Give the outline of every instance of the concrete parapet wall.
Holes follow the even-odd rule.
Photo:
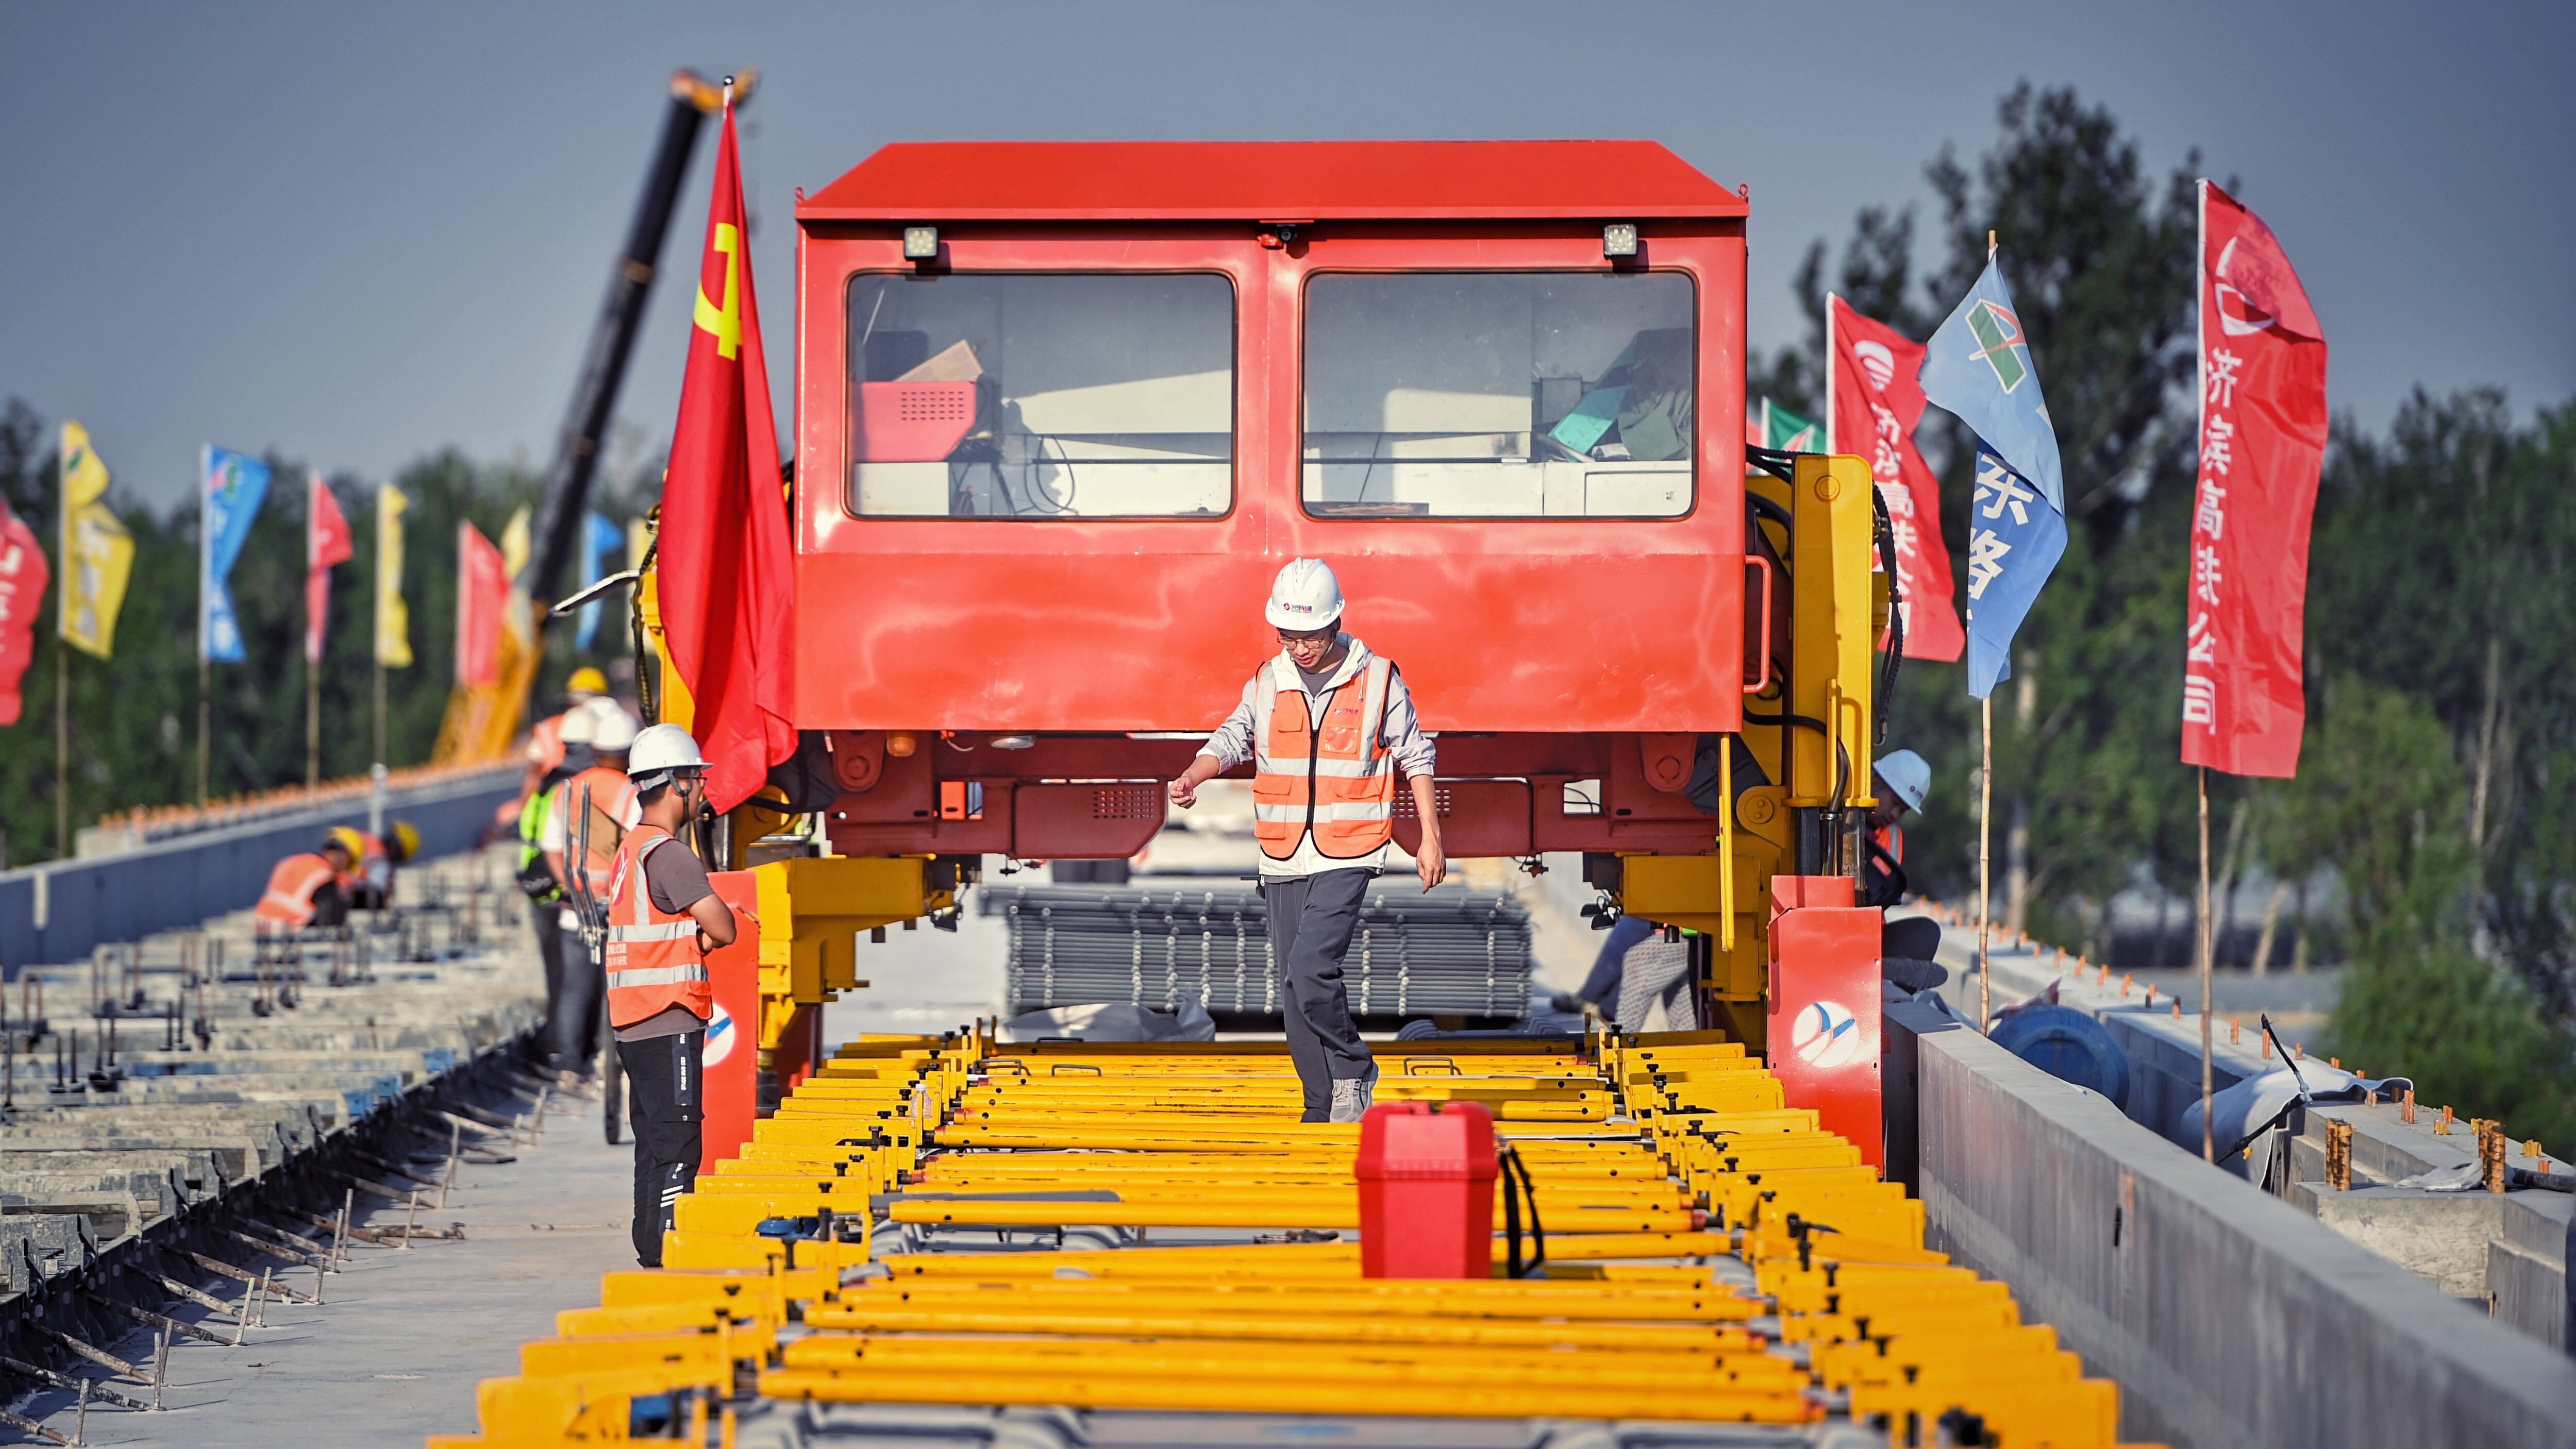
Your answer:
[[[0,872],[0,971],[8,980],[29,963],[78,961],[100,943],[134,941],[159,931],[179,928],[254,905],[280,857],[313,846],[325,830],[337,825],[365,826],[368,802],[341,798],[313,810],[192,836],[122,853]],[[516,794],[522,767],[510,764],[460,779],[386,792],[386,820],[407,819],[421,832],[424,859],[471,849],[499,805]]]
[[[2030,1317],[2054,1325],[2063,1343],[2123,1386],[2123,1436],[2212,1449],[2284,1449],[2288,1446],[2576,1445],[2576,1373],[2551,1349],[2490,1320],[2237,1177],[2210,1168],[2090,1093],[2057,1080],[1922,1004],[1891,1000],[1887,1009],[1890,1156],[1925,1201],[1931,1244],[2010,1284]]]

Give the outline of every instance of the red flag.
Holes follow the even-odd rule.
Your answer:
[[[456,621],[456,676],[459,686],[490,686],[500,682],[499,641],[510,598],[510,581],[503,553],[469,522],[459,522],[459,574]]]
[[[692,731],[711,765],[707,792],[716,811],[730,810],[762,787],[769,766],[793,753],[793,555],[745,232],[733,118],[728,104],[720,143],[682,395],[663,492],[658,554],[659,596],[671,657],[694,702]]]
[[[2304,598],[2311,519],[2327,437],[2326,348],[2319,324],[2290,262],[2267,226],[2223,191],[2205,180],[2200,183],[2199,328],[2199,456],[2191,550],[2181,741],[2181,760],[2246,776],[2291,777],[2296,771],[2304,724],[2303,660]]]
[[[1899,568],[1905,657],[1955,663],[1965,648],[1965,636],[1957,612],[1949,557],[1940,532],[1937,481],[1911,439],[1927,403],[1917,377],[1926,349],[1884,324],[1858,313],[1830,293],[1828,297],[1828,451],[1870,459],[1875,484],[1888,510]]]
[[[18,686],[33,657],[34,625],[51,577],[47,559],[33,531],[10,510],[4,498],[0,500],[0,726],[18,723],[24,706]]]
[[[305,656],[308,663],[317,665],[322,661],[329,600],[329,569],[353,556],[351,531],[334,495],[318,472],[308,478],[308,567],[306,585],[307,622]]]

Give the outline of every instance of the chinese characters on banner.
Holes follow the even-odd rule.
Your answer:
[[[2181,761],[2243,775],[2294,776],[2305,722],[2302,659],[2305,581],[2311,519],[2328,427],[2325,387],[2326,351],[2319,324],[2288,259],[2267,227],[2220,188],[2200,182],[2198,467],[2192,527],[2181,741]]]
[[[1966,645],[1957,612],[1948,554],[1940,534],[1937,481],[1911,440],[1927,402],[1918,379],[1924,348],[1830,294],[1827,299],[1828,420],[1831,435],[1827,451],[1867,458],[1888,513],[1896,550],[1906,658],[1956,662]]]

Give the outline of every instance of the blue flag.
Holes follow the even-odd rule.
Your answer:
[[[2065,506],[2058,445],[2028,349],[2026,337],[1996,264],[1991,260],[1967,296],[1929,341],[1918,377],[1927,399],[1960,417],[2015,472],[2036,486],[2062,516]]]
[[[226,580],[241,552],[270,482],[270,468],[261,460],[207,444],[201,453],[201,558],[200,657],[209,661],[240,662],[244,659],[242,639]]]
[[[1999,681],[2012,675],[2010,656],[2013,637],[2064,550],[2067,539],[2066,519],[2033,484],[2009,467],[1982,439],[1977,450],[1975,483],[1970,512],[1967,593],[1967,667],[1969,696],[1984,699]]]
[[[2011,673],[2010,652],[2014,635],[2064,550],[2067,536],[2060,454],[2023,330],[1993,258],[1965,299],[1929,340],[1919,376],[1926,398],[1966,421],[1979,438],[1974,495],[1970,509],[1967,595],[1968,693],[1982,700]]]
[[[582,551],[582,586],[587,588],[604,576],[604,561],[610,552],[623,546],[625,535],[622,528],[595,512],[585,513],[585,536]],[[597,600],[582,606],[579,611],[575,641],[577,652],[591,649],[603,607]]]

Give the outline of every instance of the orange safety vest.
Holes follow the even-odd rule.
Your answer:
[[[1264,854],[1275,861],[1291,859],[1311,830],[1319,853],[1334,860],[1368,857],[1391,841],[1395,779],[1394,760],[1381,748],[1380,737],[1394,665],[1383,657],[1370,656],[1364,668],[1326,694],[1321,730],[1312,727],[1307,697],[1295,665],[1283,654],[1264,667],[1275,687],[1255,690],[1254,832]]]
[[[588,789],[594,814],[591,825],[590,849],[585,871],[592,895],[605,899],[615,880],[614,867],[636,792],[627,774],[604,766],[590,766],[557,787],[556,808],[564,811],[566,870],[585,869],[585,863],[571,859],[580,837],[578,818],[583,789]]]
[[[273,928],[299,929],[310,924],[316,912],[314,897],[320,890],[335,883],[337,873],[320,854],[307,852],[287,857],[276,864],[265,892],[255,907],[255,919]]]
[[[645,824],[629,834],[615,864],[615,883],[608,898],[609,919],[603,956],[607,989],[606,1007],[611,1027],[629,1027],[678,1004],[700,1018],[711,1018],[714,999],[706,961],[697,944],[698,924],[687,912],[664,912],[653,903],[644,873],[645,860],[653,850],[675,843],[675,837],[658,827]]]
[[[537,722],[532,728],[527,757],[542,773],[550,773],[564,762],[567,750],[560,733],[566,714],[559,713]]]

